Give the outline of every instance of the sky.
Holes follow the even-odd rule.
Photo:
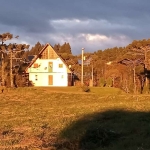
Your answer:
[[[150,0],[0,0],[0,34],[4,33],[9,32],[15,36],[19,34],[19,39],[14,39],[8,42],[24,43],[29,44],[30,48],[35,45],[38,41],[42,44],[50,43],[53,46],[58,43],[61,45],[65,43],[69,43],[73,54],[80,54],[83,47],[85,52],[94,52],[98,50],[104,50],[108,48],[118,47],[122,47],[126,46],[134,40],[150,39]]]

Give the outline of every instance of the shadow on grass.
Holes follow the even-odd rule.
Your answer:
[[[57,150],[149,150],[150,148],[150,112],[146,113],[147,112],[132,112],[121,110],[110,110],[108,111],[99,113],[95,113],[87,115],[74,122],[69,125],[62,131],[61,132],[58,141],[57,145],[56,143]]]

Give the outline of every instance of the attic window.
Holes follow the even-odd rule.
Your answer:
[[[36,62],[33,66],[34,68],[38,68],[38,64]]]
[[[63,68],[63,64],[59,64],[59,68]]]

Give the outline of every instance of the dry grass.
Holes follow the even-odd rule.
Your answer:
[[[131,148],[132,150],[140,148],[150,149],[150,144],[143,142],[150,140],[145,134],[150,132],[148,128],[150,122],[149,117],[150,105],[149,96],[140,95],[136,96],[130,95],[124,95],[119,89],[105,88],[92,88],[90,93],[84,93],[78,88],[72,87],[70,88],[27,88],[9,89],[8,92],[4,91],[4,93],[0,95],[0,149],[37,149],[71,149],[87,149],[87,143],[83,144],[82,141],[88,140],[87,130],[90,134],[89,128],[91,125],[96,127],[101,123],[101,130],[105,131],[110,135],[106,130],[107,128],[111,128],[119,134],[127,134],[131,136],[124,135],[124,141],[122,145],[118,142],[109,144],[106,146],[104,142],[103,145],[98,145],[91,150],[101,149],[105,150],[106,149],[114,150],[119,148],[123,150]],[[138,136],[143,133],[143,139],[140,145],[139,139],[134,141],[134,145],[125,143],[130,141],[133,136]],[[142,133],[136,130],[140,130],[140,123],[145,130],[142,130]],[[145,121],[145,122],[140,121],[142,115]],[[127,133],[132,129],[133,135]],[[132,125],[127,122],[131,120]],[[120,123],[124,121],[124,124]],[[69,144],[65,143],[69,142]]]

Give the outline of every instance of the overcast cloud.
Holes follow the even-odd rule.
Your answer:
[[[146,39],[150,38],[150,0],[23,0],[1,0],[0,3],[1,7],[0,10],[0,34],[7,32],[11,32],[14,36],[19,34],[19,39],[13,42],[29,43],[31,46],[35,45],[38,41],[43,44],[49,43],[53,46],[58,43],[63,44],[65,42],[69,42],[72,48],[73,54],[80,54],[83,46],[87,52],[91,52],[99,50],[103,50],[107,48],[126,46],[134,40]]]

